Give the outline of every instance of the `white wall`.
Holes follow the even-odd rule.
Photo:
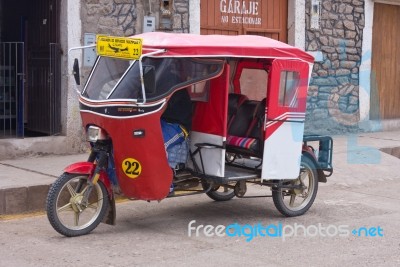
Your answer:
[[[81,33],[82,26],[81,23],[81,0],[68,0],[67,3],[66,25],[67,33],[66,42],[67,46],[64,55],[66,64],[63,73],[65,76],[64,82],[65,88],[65,97],[67,98],[66,115],[65,121],[66,129],[65,133],[68,141],[68,145],[75,150],[79,150],[82,145],[82,127],[79,108],[78,96],[76,92],[77,86],[72,74],[72,67],[75,58],[78,58],[79,62],[82,62],[82,50],[75,50],[68,54],[66,53],[70,48],[82,46]]]
[[[190,33],[195,34],[200,34],[200,0],[190,0],[189,3],[189,17]]]
[[[288,42],[289,44],[304,50],[305,48],[305,27],[306,29],[305,20],[305,0],[288,0]]]
[[[362,56],[359,73],[359,102],[360,118],[360,122],[369,120],[370,105],[371,83],[371,67],[372,45],[372,36],[373,16],[374,4],[372,0],[365,0],[365,26],[363,30]]]

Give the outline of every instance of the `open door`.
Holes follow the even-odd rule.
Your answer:
[[[297,178],[299,174],[300,166],[305,115],[310,64],[300,61],[276,59],[272,64],[267,95],[267,101],[264,148],[262,172],[262,179],[292,179]]]
[[[191,151],[196,151],[196,144],[202,143],[213,144],[213,146],[204,146],[201,150],[202,157],[200,159],[200,154],[195,154],[194,159],[204,173],[210,175],[221,177],[224,177],[225,173],[225,154],[224,143],[226,140],[227,131],[226,127],[227,123],[228,96],[229,84],[229,75],[230,71],[229,64],[225,64],[223,73],[218,77],[208,81],[209,87],[208,101],[196,101],[192,124],[191,139]]]
[[[52,0],[41,0],[39,1],[29,1],[29,7],[31,11],[27,19],[27,36],[28,50],[27,101],[27,122],[26,126],[27,130],[45,135],[53,135],[61,133],[61,48],[59,44],[59,28],[60,1]]]

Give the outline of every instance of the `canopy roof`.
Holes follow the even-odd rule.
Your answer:
[[[162,54],[163,57],[168,56],[195,56],[200,57],[209,56],[218,57],[222,56],[239,57],[268,58],[275,58],[298,59],[311,63],[314,63],[314,57],[300,49],[267,37],[252,35],[240,35],[236,36],[220,35],[200,35],[177,33],[150,32],[134,36],[135,37],[143,38],[143,48],[146,53],[146,49],[167,49],[166,54]]]

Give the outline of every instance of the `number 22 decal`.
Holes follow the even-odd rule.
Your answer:
[[[122,169],[124,172],[128,177],[133,179],[138,177],[141,173],[141,169],[142,170],[140,162],[139,163],[136,159],[130,158],[126,158],[122,163]]]

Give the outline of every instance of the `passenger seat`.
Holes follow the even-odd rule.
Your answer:
[[[261,157],[263,152],[264,134],[264,122],[266,101],[264,98],[262,101],[246,100],[239,108],[235,117],[233,117],[228,130],[227,142],[226,150],[233,153]]]

